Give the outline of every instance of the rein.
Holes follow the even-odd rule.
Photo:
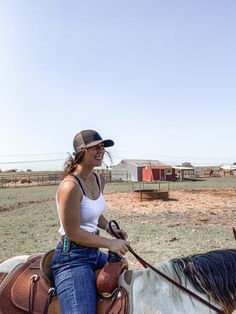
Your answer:
[[[177,287],[194,298],[201,302],[210,308],[218,313],[224,314],[223,313],[220,309],[219,309],[201,297],[185,287],[166,275],[156,268],[147,262],[142,258],[133,250],[131,246],[128,246],[128,249],[131,254],[134,255],[144,268],[148,267],[158,274]],[[125,239],[120,233],[115,231],[113,228],[114,225],[119,231],[121,229],[120,228],[118,224],[115,220],[111,220],[110,222],[109,220],[109,230],[111,234],[112,235],[118,239],[120,239],[125,240]]]

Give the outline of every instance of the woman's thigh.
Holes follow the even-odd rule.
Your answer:
[[[99,250],[98,252],[98,256],[96,261],[95,270],[103,268],[106,263],[108,259],[108,254],[103,252]]]
[[[82,266],[80,267],[73,267],[57,274],[55,277],[55,283],[56,287],[62,314],[96,314],[96,291],[95,284],[94,273],[92,269],[86,266]]]
[[[53,259],[52,268],[56,288],[61,309],[62,314],[96,314],[96,293],[94,267],[94,263],[89,263],[90,259],[94,261],[94,251],[89,258],[89,251],[81,250],[81,252],[75,251],[66,254],[58,251],[55,254]]]

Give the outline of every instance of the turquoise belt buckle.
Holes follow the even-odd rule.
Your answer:
[[[70,249],[70,241],[66,235],[64,236],[63,247],[63,252],[68,253]]]

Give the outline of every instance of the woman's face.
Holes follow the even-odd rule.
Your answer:
[[[87,165],[94,167],[98,167],[101,166],[103,158],[105,151],[104,143],[103,145],[102,143],[100,144],[86,149],[83,162],[84,161]]]

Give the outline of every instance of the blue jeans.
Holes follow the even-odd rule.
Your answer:
[[[97,248],[86,247],[75,244],[71,244],[71,251],[67,253],[62,252],[62,243],[59,243],[56,248],[52,263],[52,271],[62,314],[96,314],[96,294],[95,271],[103,267],[107,261],[107,254],[102,252]]]

